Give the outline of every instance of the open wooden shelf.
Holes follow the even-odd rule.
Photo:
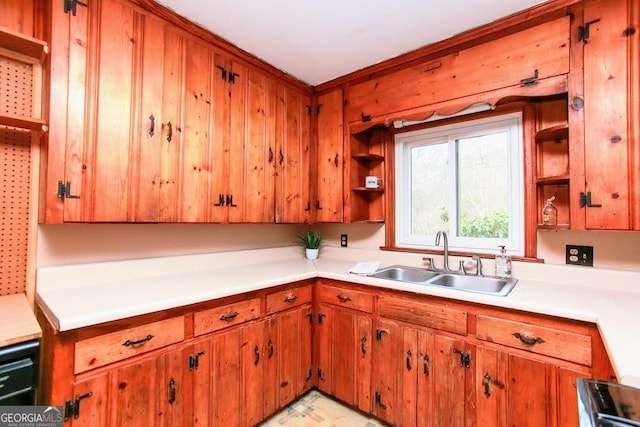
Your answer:
[[[380,162],[384,160],[384,156],[376,154],[366,153],[354,153],[356,154],[352,154],[352,158],[356,160],[363,161],[374,162]]]
[[[539,229],[560,230],[569,230],[570,228],[570,224],[562,223],[563,224],[549,225],[541,224],[537,224],[537,228]]]
[[[555,126],[538,131],[535,136],[536,143],[546,141],[567,139],[569,130],[567,125],[558,125],[560,126]]]
[[[376,193],[382,193],[384,192],[384,188],[382,187],[376,188],[358,187],[354,187],[356,188],[352,188],[352,191],[360,192],[364,192],[371,193],[371,192]]]
[[[565,174],[561,175],[545,177],[541,177],[536,179],[536,184],[541,185],[550,185],[565,184],[569,184],[570,179],[569,174]]]
[[[14,115],[8,114],[0,114],[0,126],[6,126],[24,129],[33,131],[44,132],[48,131],[48,126],[45,120],[36,118],[28,117],[22,117]]]
[[[41,40],[30,37],[20,33],[15,32],[7,28],[0,26],[0,48],[8,50],[34,59],[41,63],[49,52],[49,48],[47,43]]]

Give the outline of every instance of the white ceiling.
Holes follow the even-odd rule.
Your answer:
[[[300,0],[155,0],[182,15],[272,65],[309,84],[316,85],[432,43],[443,40],[461,32],[493,21],[544,2],[543,0]]]

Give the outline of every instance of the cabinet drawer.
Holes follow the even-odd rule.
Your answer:
[[[319,293],[319,297],[321,302],[342,306],[365,312],[371,313],[373,309],[374,296],[369,293],[331,286],[321,285]]]
[[[266,309],[267,314],[271,314],[280,311],[284,310],[311,302],[312,298],[312,286],[309,285],[270,294],[267,296]]]
[[[467,312],[442,305],[429,304],[406,299],[397,298],[393,297],[381,296],[379,300],[379,311],[381,316],[395,319],[436,329],[463,335],[467,335]]]
[[[593,363],[591,351],[592,347],[590,336],[575,333],[552,328],[533,325],[525,322],[502,319],[478,314],[476,326],[479,339],[529,351],[589,366]]]
[[[198,336],[258,318],[260,315],[260,298],[255,298],[249,300],[243,301],[214,308],[209,310],[194,313],[194,335]]]
[[[184,320],[181,316],[98,336],[80,341],[75,344],[75,353],[74,374],[102,366],[175,343],[184,341]]]

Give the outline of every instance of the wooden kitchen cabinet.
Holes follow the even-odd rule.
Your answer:
[[[316,222],[342,222],[344,218],[343,213],[344,199],[343,186],[343,178],[345,165],[344,152],[343,105],[343,95],[341,89],[337,89],[317,97],[317,127],[316,164],[317,170],[315,176],[316,189],[315,216]]]
[[[537,81],[569,73],[569,17],[563,17],[504,37],[413,65],[348,87],[345,94],[346,103],[345,114],[347,123],[387,123],[391,120],[402,117],[403,113],[419,107],[441,103],[475,94],[485,93],[508,87],[519,89],[526,79]],[[536,91],[534,83],[527,86]]]
[[[383,420],[393,425],[438,426],[465,426],[473,417],[472,410],[468,407],[467,392],[472,363],[473,346],[467,343],[464,339],[451,337],[405,323],[390,319],[380,319],[376,325],[374,348],[374,363],[379,372],[374,381],[374,413]]]
[[[575,82],[569,95],[570,109],[570,140],[584,141],[584,146],[574,154],[571,165],[572,181],[579,183],[571,193],[572,215],[572,229],[600,229],[619,230],[640,229],[638,205],[640,190],[638,135],[639,121],[637,92],[640,73],[638,41],[640,36],[637,30],[639,15],[637,2],[629,0],[589,0],[575,7],[575,14],[578,18],[574,25],[573,44],[574,71],[572,77]]]
[[[311,99],[309,95],[278,83],[277,89],[276,146],[273,151],[269,150],[269,163],[275,164],[276,168],[275,188],[276,200],[275,206],[277,223],[309,223],[312,205],[311,197]]]

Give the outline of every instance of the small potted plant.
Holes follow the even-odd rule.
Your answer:
[[[299,237],[299,244],[305,248],[306,259],[317,259],[319,251],[320,246],[323,239],[319,233],[312,231],[308,231]]]

